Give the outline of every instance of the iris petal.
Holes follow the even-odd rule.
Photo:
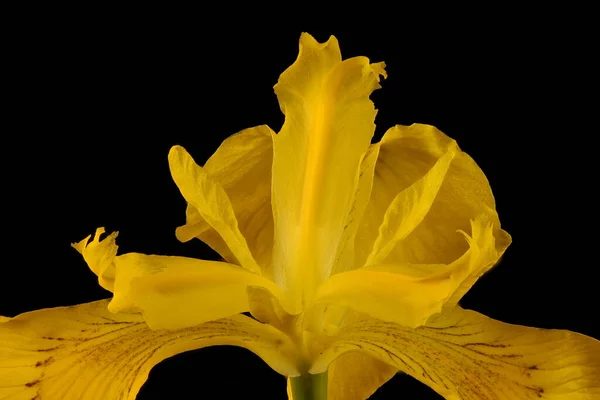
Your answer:
[[[265,275],[270,276],[273,241],[273,221],[271,201],[272,132],[268,126],[263,125],[244,130],[227,138],[207,161],[203,168],[211,178],[223,188],[230,200],[241,233],[246,240],[249,249]],[[197,238],[205,242],[215,250],[228,262],[238,264],[239,262],[219,234],[202,216],[189,201],[186,213],[186,224],[176,229],[177,239],[184,242]]]
[[[0,324],[0,399],[31,399],[96,400],[116,399],[133,400],[148,376],[150,369],[164,359],[183,352],[213,345],[232,345],[244,347],[256,353],[275,370],[282,374],[294,376],[298,374],[295,364],[294,347],[287,337],[275,329],[242,315],[210,322],[186,329],[156,331],[149,329],[141,315],[124,313],[114,314],[107,310],[107,300],[73,306],[40,310],[20,315]]]
[[[309,35],[302,34],[298,59],[281,76],[275,88],[285,119],[282,129],[274,138],[273,181],[272,199],[275,225],[274,279],[293,295],[295,309],[300,310],[305,305],[317,286],[331,271],[354,198],[357,177],[361,161],[368,150],[374,130],[375,108],[369,98],[370,93],[379,87],[379,75],[384,73],[382,65],[372,64],[363,56],[342,61],[338,43],[334,37],[322,45]]]
[[[429,386],[447,399],[476,400],[492,398],[504,400],[523,399],[556,399],[591,400],[600,395],[598,380],[600,373],[600,342],[590,337],[568,331],[539,329],[508,324],[493,320],[475,312],[456,307],[429,322],[426,326],[415,329],[408,329],[392,323],[374,320],[367,320],[345,327],[313,365],[311,373],[322,372],[332,360],[348,351],[361,351],[403,371]]]
[[[250,310],[247,291],[248,286],[257,286],[265,288],[279,298],[284,299],[282,291],[272,281],[239,266],[223,262],[209,261],[182,257],[149,255],[134,253],[129,253],[117,256],[116,235],[110,235],[102,241],[97,240],[103,228],[97,231],[94,240],[88,243],[89,238],[73,246],[82,253],[90,268],[97,273],[109,270],[113,276],[110,282],[114,294],[108,308],[114,312],[143,312],[147,324],[153,329],[170,329],[188,327]]]

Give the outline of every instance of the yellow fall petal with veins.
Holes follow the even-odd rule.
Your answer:
[[[244,347],[256,353],[274,369],[285,375],[296,373],[294,363],[294,347],[286,336],[272,327],[257,322],[243,315],[217,320],[191,328],[153,331],[146,325],[142,316],[138,314],[112,313],[107,310],[107,301],[100,301],[76,306],[41,310],[23,314],[0,323],[0,399],[99,400],[115,399],[133,400],[148,376],[150,369],[164,359],[185,351],[216,345],[232,345]]]
[[[511,399],[592,400],[600,397],[600,341],[568,331],[546,330],[506,324],[458,307],[461,297],[500,259],[512,239],[501,227],[490,185],[481,169],[454,141],[431,125],[392,126],[379,143],[371,144],[376,111],[369,97],[385,76],[384,65],[359,57],[343,60],[335,37],[321,44],[308,34],[301,34],[298,59],[283,73],[274,89],[286,121],[278,134],[265,125],[247,129],[227,139],[202,167],[181,146],[174,146],[168,155],[172,177],[187,202],[186,223],[175,230],[178,240],[201,239],[221,255],[226,262],[134,253],[118,254],[115,232],[101,239],[104,229],[74,245],[104,288],[112,292],[112,299],[78,306],[35,311],[10,318],[0,317],[0,399],[133,400],[152,366],[168,356],[204,346],[230,344],[251,349],[288,380],[288,396],[297,400],[365,400],[398,371],[413,376],[449,400]]]
[[[326,369],[333,359],[349,351],[363,352],[397,368],[429,386],[447,399],[473,400],[488,399],[510,400],[514,399],[593,400],[600,396],[600,346],[597,340],[583,335],[567,331],[539,329],[507,324],[493,320],[475,312],[456,307],[417,329],[408,329],[395,324],[370,319],[345,327],[314,363],[312,372],[316,373]]]

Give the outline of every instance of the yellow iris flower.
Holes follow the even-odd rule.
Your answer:
[[[343,60],[335,37],[322,44],[303,33],[297,60],[282,75],[274,88],[286,120],[279,134],[264,126],[250,128],[228,138],[201,168],[182,147],[174,147],[168,155],[172,176],[188,204],[186,224],[175,231],[178,239],[185,242],[197,237],[222,255],[224,262],[132,253],[117,255],[116,232],[101,239],[104,229],[74,245],[105,288],[113,293],[112,299],[74,306],[33,311],[13,318],[0,317],[0,399],[83,400],[134,399],[154,364],[183,351],[214,345],[237,345],[251,350],[288,380],[288,395],[296,399],[364,400],[397,372],[409,374],[448,399],[600,399],[600,341],[577,333],[509,325],[461,308],[457,303],[482,274],[496,264],[512,239],[501,227],[489,183],[474,161],[451,139],[432,126],[417,124],[390,128],[379,143],[371,144],[376,111],[369,97],[385,76],[384,65],[359,57]]]

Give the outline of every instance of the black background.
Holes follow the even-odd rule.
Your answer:
[[[198,240],[183,245],[175,239],[174,228],[184,222],[185,203],[171,179],[166,159],[170,146],[180,143],[202,164],[227,136],[248,127],[266,123],[277,131],[283,122],[272,88],[281,72],[295,60],[300,32],[307,31],[323,42],[332,33],[339,39],[344,58],[365,54],[373,61],[386,61],[389,77],[372,97],[378,109],[376,140],[393,124],[429,123],[451,136],[477,161],[491,182],[503,226],[514,238],[501,264],[484,277],[464,298],[462,305],[503,321],[540,327],[568,329],[595,336],[597,298],[595,277],[596,219],[594,126],[581,124],[594,110],[585,97],[590,90],[581,56],[589,50],[566,38],[564,25],[551,23],[530,24],[527,18],[481,18],[476,22],[442,18],[443,26],[421,15],[371,27],[354,24],[306,24],[284,29],[250,18],[237,22],[206,15],[196,20],[184,10],[163,15],[161,11],[99,14],[88,10],[63,15],[55,10],[52,19],[38,13],[39,22],[22,25],[9,39],[12,49],[5,62],[12,68],[5,80],[9,87],[3,154],[4,256],[1,279],[0,314],[10,316],[35,309],[81,303],[109,297],[71,245],[101,226],[118,231],[120,251],[216,258],[216,254]],[[180,398],[233,398],[242,393],[250,398],[285,398],[285,381],[248,350],[217,346],[177,356],[156,366],[139,396],[142,400]],[[405,376],[396,376],[372,398],[441,398],[427,388]]]

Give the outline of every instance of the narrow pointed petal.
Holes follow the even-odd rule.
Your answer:
[[[355,264],[355,238],[364,212],[367,206],[371,193],[374,174],[374,170],[379,151],[379,143],[370,147],[363,159],[358,173],[354,201],[347,219],[337,252],[336,258],[332,268],[332,274],[360,267]]]
[[[92,242],[80,242],[74,246],[81,252],[93,271],[106,270],[114,271],[114,277],[112,281],[113,297],[108,308],[113,312],[142,311],[147,324],[153,329],[173,329],[193,326],[209,321],[249,311],[249,304],[247,292],[248,286],[257,286],[266,288],[279,298],[284,298],[281,290],[271,281],[239,266],[223,262],[209,261],[180,257],[149,255],[132,253],[116,256],[117,246],[114,241],[116,235],[110,235],[102,241],[98,240],[99,233],[104,231],[101,227]],[[107,252],[103,255],[99,249],[103,249]],[[92,252],[93,257],[88,255],[88,251]]]
[[[481,215],[487,215],[494,227],[494,233],[500,256],[510,242],[510,236],[500,228],[495,202],[487,179],[475,162],[465,153],[458,149],[448,169],[433,201],[426,214],[419,224],[403,239],[395,242],[394,247],[382,262],[388,263],[409,264],[414,266],[423,265],[424,270],[433,265],[446,265],[460,258],[469,247],[457,231],[461,230],[470,234],[470,221]],[[387,210],[398,195],[427,175],[454,144],[454,141],[432,126],[419,124],[408,126],[397,126],[387,131],[382,140],[379,157],[375,169],[375,175],[371,197],[357,234],[356,244],[357,264],[364,265],[368,257],[372,252]]]
[[[486,399],[511,400],[517,399],[590,400],[600,397],[600,342],[590,337],[567,331],[539,329],[502,323],[475,312],[456,307],[431,321],[427,326],[416,329],[407,329],[392,323],[373,320],[368,320],[346,327],[312,367],[311,372],[316,373],[325,370],[332,360],[348,351],[360,351],[371,355],[403,371],[429,386],[447,399],[475,400]]]
[[[302,34],[298,59],[281,76],[275,90],[286,119],[281,131],[274,137],[273,185],[272,196],[275,226],[274,275],[276,281],[293,294],[297,308],[301,308],[321,280],[328,275],[332,267],[355,195],[357,174],[362,158],[369,148],[374,129],[375,108],[369,98],[370,93],[378,87],[379,75],[384,73],[382,64],[371,64],[366,57],[358,57],[342,61],[337,40],[333,37],[322,45],[309,35]]]
[[[425,270],[424,265],[398,264],[383,264],[364,267],[334,275],[322,284],[317,290],[314,300],[315,304],[334,304],[346,306],[375,318],[396,323],[400,325],[414,328],[422,325],[433,315],[442,311],[444,305],[454,305],[482,273],[495,263],[498,258],[493,231],[493,227],[487,218],[472,221],[474,237],[462,236],[469,248],[459,259],[448,265],[427,265]]]
[[[227,138],[207,161],[203,168],[213,180],[223,188],[229,197],[240,231],[244,237],[254,258],[264,271],[270,268],[273,243],[273,221],[271,203],[272,131],[268,126],[263,125],[244,130]],[[178,239],[183,242],[196,238],[200,239],[217,251],[227,262],[238,263],[232,252],[220,236],[202,216],[192,204],[188,203],[186,214],[186,224],[177,228],[176,233]]]
[[[253,256],[244,237],[240,231],[232,205],[226,192],[203,168],[197,165],[189,154],[181,146],[174,146],[169,153],[169,164],[172,176],[183,196],[191,206],[195,208],[202,218],[218,233],[242,266],[253,272],[260,273],[260,269]]]
[[[456,154],[457,149],[455,145],[449,145],[446,152],[424,176],[401,192],[393,199],[384,216],[383,221],[379,229],[379,233],[372,250],[365,264],[370,265],[382,263],[392,251],[397,243],[405,239],[423,220],[428,213],[445,179],[450,165]]]
[[[293,346],[287,337],[275,329],[245,316],[239,315],[186,329],[153,331],[148,328],[139,314],[113,314],[107,310],[107,300],[74,306],[40,310],[23,314],[0,324],[0,399],[15,399],[105,400],[110,399],[134,400],[152,367],[164,359],[183,352],[213,345],[232,345],[244,347],[254,352],[278,372],[285,375],[297,375]]]

